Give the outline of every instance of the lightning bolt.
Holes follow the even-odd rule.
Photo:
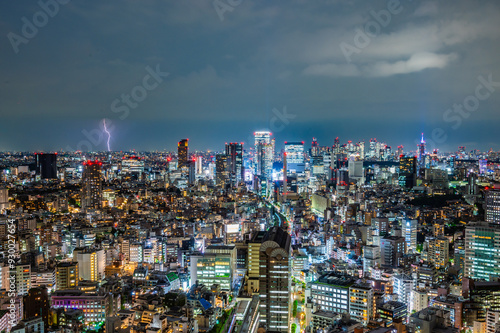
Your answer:
[[[111,135],[107,128],[105,119],[103,119],[103,124],[104,130],[107,134],[108,136],[107,143],[107,147],[109,153],[110,151],[110,141]]]

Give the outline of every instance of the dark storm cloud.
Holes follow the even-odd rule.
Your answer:
[[[500,8],[496,1],[400,1],[292,1],[281,3],[245,1],[222,13],[214,8],[213,1],[130,1],[111,3],[65,1],[28,42],[19,44],[17,54],[7,36],[11,32],[22,36],[23,16],[30,22],[41,7],[35,2],[7,2],[0,4],[0,69],[2,76],[0,83],[0,149],[64,149],[86,139],[81,132],[99,128],[104,117],[114,123],[112,149],[172,149],[179,138],[190,137],[193,147],[218,149],[228,140],[246,141],[255,129],[269,128],[274,108],[285,108],[295,116],[277,135],[278,142],[291,139],[302,139],[308,142],[313,135],[321,139],[320,144],[332,144],[333,138],[340,135],[342,140],[367,140],[373,136],[394,146],[403,143],[410,147],[418,133],[439,128],[446,130],[447,138],[441,145],[441,149],[453,149],[461,142],[476,144],[478,148],[500,148],[497,131],[485,131],[499,120],[500,86],[455,129],[443,117],[446,111],[475,92],[480,74],[500,83],[499,59]],[[121,120],[120,113],[113,112],[112,103],[142,84],[148,68],[159,67],[170,74]]]

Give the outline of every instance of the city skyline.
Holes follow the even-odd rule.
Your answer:
[[[0,54],[4,79],[0,84],[0,108],[2,112],[0,150],[76,150],[79,143],[96,129],[105,137],[92,150],[105,150],[107,142],[103,118],[111,134],[111,150],[173,150],[177,138],[190,137],[198,150],[216,149],[225,141],[248,142],[247,137],[256,129],[270,129],[280,141],[309,140],[313,137],[324,143],[337,136],[359,142],[368,133],[393,145],[413,146],[417,136],[424,131],[430,139],[436,129],[444,138],[439,144],[441,151],[450,151],[460,145],[484,150],[500,148],[497,131],[500,77],[498,55],[500,8],[493,0],[474,4],[467,1],[423,2],[352,1],[317,4],[295,1],[287,5],[261,4],[243,1],[221,9],[211,2],[199,4],[164,4],[154,0],[146,3],[124,2],[119,10],[108,4],[83,4],[58,0],[55,7],[17,2],[2,3]]]
[[[500,333],[500,49],[500,2],[496,0],[344,0],[271,2],[243,0],[176,1],[148,0],[96,1],[38,0],[34,1],[0,1],[0,191],[0,333],[432,333]]]
[[[305,149],[309,149],[313,147],[312,143],[320,145],[318,147],[335,147],[338,139],[341,146],[347,146],[352,143],[355,147],[363,142],[368,148],[371,141],[382,143],[391,149],[392,153],[395,154],[401,150],[403,153],[408,154],[414,153],[418,155],[423,139],[425,146],[425,153],[432,153],[436,148],[439,154],[454,154],[461,150],[464,153],[498,151],[491,147],[483,150],[475,146],[471,146],[459,145],[448,151],[440,148],[439,142],[424,139],[425,133],[420,133],[420,139],[415,138],[413,145],[408,146],[396,143],[392,144],[374,137],[367,139],[362,138],[358,141],[353,141],[348,138],[344,141],[338,137],[331,139],[329,143],[318,142],[318,137],[312,137],[310,143],[306,140],[301,139],[277,141],[273,133],[267,130],[254,131],[253,134],[260,132],[266,132],[271,133],[270,137],[275,141],[276,148],[275,155],[280,151],[284,151],[287,144],[299,143],[301,142]],[[118,150],[120,149],[113,149],[109,144],[108,140],[112,139],[112,134],[108,137],[106,132],[95,136],[86,136],[86,140],[82,140],[74,147],[92,147],[94,150],[84,149],[69,149],[49,150],[40,149],[32,150],[6,150],[1,152],[10,152],[14,153],[29,152],[37,153],[78,152],[84,153],[125,152],[137,153],[144,152],[158,152],[175,153],[179,149],[178,145],[180,141],[173,144],[169,142],[168,147],[172,146],[172,149],[165,148],[161,149],[143,150],[133,148]],[[214,149],[199,149],[200,143],[191,141],[189,156],[198,153],[212,152],[216,153],[225,151],[224,145],[233,144],[237,143],[242,145],[245,152],[248,148],[254,149],[254,136],[252,135],[246,138],[251,141],[226,141],[219,143],[218,147]],[[95,142],[103,142],[104,148],[100,149],[101,144],[92,144]],[[182,141],[191,140],[188,138],[180,140]],[[69,146],[65,148],[73,148]]]

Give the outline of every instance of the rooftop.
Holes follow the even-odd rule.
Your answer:
[[[355,280],[351,277],[346,275],[340,275],[334,272],[330,272],[325,274],[318,278],[319,279],[313,283],[320,283],[337,286],[347,288],[354,284]]]

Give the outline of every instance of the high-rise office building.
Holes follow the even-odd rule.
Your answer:
[[[360,159],[364,159],[365,157],[365,143],[363,140],[362,142],[358,142],[356,145],[356,151],[358,152]]]
[[[196,170],[196,174],[202,174],[203,172],[203,158],[202,156],[198,156],[197,158],[196,156],[196,165],[195,163]]]
[[[485,222],[500,224],[500,189],[490,189],[486,191],[485,200]]]
[[[97,209],[101,208],[102,200],[102,180],[101,169],[102,163],[98,161],[89,161],[84,162],[84,168],[82,178],[82,185],[81,206],[83,210],[90,209]]]
[[[468,183],[466,186],[466,194],[472,196],[474,196],[478,194],[478,184],[477,174],[476,174],[472,172],[468,174]],[[486,216],[485,218],[487,222],[488,217]],[[486,198],[488,194],[486,192]],[[486,206],[485,209],[487,208]]]
[[[500,277],[500,226],[484,222],[473,222],[466,226],[465,237],[465,260],[464,277],[475,279],[483,279],[490,281]]]
[[[348,175],[350,180],[354,180],[359,184],[365,183],[364,182],[365,178],[364,176],[364,172],[363,161],[361,160],[350,160],[348,166]]]
[[[285,151],[283,158],[283,197],[282,199],[286,200],[286,196],[288,192],[288,169],[287,154]]]
[[[271,143],[271,137],[272,133],[268,131],[256,131],[258,132],[254,132],[255,144],[256,145],[259,143],[264,143],[268,144]]]
[[[304,147],[304,141],[300,142],[285,142],[285,148],[287,167],[287,171],[289,174],[292,173],[302,172],[305,170]]]
[[[404,149],[403,145],[399,145],[397,148],[397,156],[402,156],[403,154],[403,147]]]
[[[320,148],[318,143],[316,139],[317,138],[313,138],[311,145],[310,156],[312,157],[316,157],[320,155]]]
[[[290,307],[291,285],[291,270],[290,266],[291,244],[291,237],[287,232],[278,227],[273,227],[267,231],[262,240],[259,253],[259,294],[261,306],[260,307],[260,321],[265,324],[268,331],[289,332]]]
[[[288,164],[300,164],[304,163],[304,143],[303,141],[301,142],[285,142],[285,150]]]
[[[258,292],[259,288],[260,268],[260,249],[263,240],[266,234],[266,231],[258,231],[253,233],[251,238],[248,244],[248,254],[247,263],[248,273],[247,290],[249,293],[253,293]]]
[[[217,154],[219,155],[216,155],[215,171],[216,185],[220,187],[225,188],[227,183],[229,182],[229,173],[227,167],[227,156],[222,154]]]
[[[380,154],[379,147],[379,143],[378,143],[376,138],[372,138],[369,142],[369,157],[374,158],[378,158]]]
[[[79,277],[78,262],[63,262],[56,265],[56,286],[57,290],[71,289],[75,289],[78,285]]]
[[[401,156],[399,162],[399,185],[406,188],[412,188],[416,185],[417,165],[417,158],[413,156],[411,157]]]
[[[401,156],[399,162],[399,173],[402,174],[412,174],[417,172],[417,158],[414,156]]]
[[[254,133],[255,139],[255,174],[257,175],[266,177],[270,179],[272,176],[272,166],[274,159],[274,139],[271,138],[272,133],[267,131],[260,131]]]
[[[189,139],[183,139],[178,142],[178,167],[179,169],[184,166],[187,166],[188,158],[188,143]]]
[[[196,160],[191,160],[187,162],[188,176],[188,182],[191,186],[192,185],[195,183],[196,177]]]
[[[244,180],[243,154],[243,143],[226,143],[225,149],[227,158],[226,162],[227,164],[227,168],[229,175],[229,179],[232,186],[236,186],[242,181]]]
[[[41,179],[57,179],[57,154],[38,153],[34,156],[36,156],[36,171],[41,177]]]
[[[481,159],[478,161],[479,167],[479,173],[480,175],[484,175],[486,173],[487,169],[487,162],[489,162],[485,159]]]
[[[346,187],[349,185],[349,174],[347,169],[339,169],[337,170],[336,171],[336,182],[337,186],[341,186]]]
[[[416,251],[417,243],[417,234],[418,220],[414,219],[404,219],[402,222],[402,235],[405,239],[407,247],[407,252],[414,252]]]
[[[333,150],[332,153],[335,154],[339,154],[340,152],[340,142],[339,137],[336,137],[334,140]]]

